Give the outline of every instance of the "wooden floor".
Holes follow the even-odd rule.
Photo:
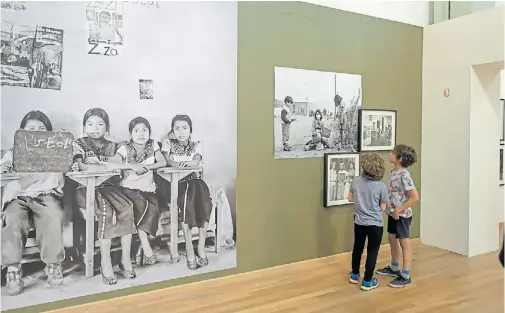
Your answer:
[[[180,313],[308,313],[312,312],[327,313],[339,312],[346,313],[433,313],[437,312],[448,313],[504,313],[504,273],[495,253],[469,258],[420,244],[418,241],[413,241],[414,248],[413,283],[410,287],[400,290],[387,287],[390,278],[379,277],[380,285],[378,289],[368,292],[361,291],[358,286],[349,284],[347,280],[350,264],[350,253],[327,258],[309,261],[203,282],[175,287],[163,290],[53,311],[53,313],[71,312],[76,313],[136,313],[140,312],[159,313],[173,312]],[[388,264],[389,250],[386,245],[381,249],[378,265]]]

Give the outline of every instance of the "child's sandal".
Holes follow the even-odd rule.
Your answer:
[[[197,260],[196,256],[195,259],[193,261],[187,260],[187,267],[191,270],[196,270],[198,267]]]

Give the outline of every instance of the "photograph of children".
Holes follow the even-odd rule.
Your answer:
[[[361,76],[352,74],[325,72],[301,69],[275,67],[275,74],[274,125],[274,159],[323,157],[324,153],[349,152],[356,152],[358,148],[358,110],[361,106]]]
[[[13,86],[44,89],[49,89],[60,90],[62,82],[63,30],[42,26],[34,26],[24,25],[10,21],[6,21],[2,19],[1,32],[1,86]]]
[[[100,58],[87,55],[78,43],[86,32],[83,22],[87,2],[63,1],[33,1],[22,15],[28,20],[45,20],[49,11],[54,26],[65,30],[65,85],[60,92],[31,91],[2,85],[0,122],[1,210],[1,311],[18,309],[39,312],[47,310],[42,304],[111,292],[236,268],[237,262],[236,192],[237,174],[237,2],[167,2],[155,10],[128,8],[146,13],[128,15],[129,39],[128,52],[117,58]],[[22,45],[24,38],[49,45],[49,29],[4,23],[15,31],[1,33]],[[161,87],[147,106],[139,100],[139,85],[143,90],[142,97],[152,98],[152,84],[155,80]],[[55,134],[62,133],[71,141],[67,155],[55,149],[68,141],[55,141]],[[164,36],[186,38],[182,42],[145,35],[154,29],[164,29]],[[28,140],[31,145],[51,145],[51,149],[37,149],[19,148]],[[20,13],[2,10],[2,19],[14,20]],[[12,66],[30,59],[30,49],[21,48],[29,57],[20,59],[10,58]],[[159,63],[159,52],[170,52],[170,57]],[[43,65],[50,53],[37,52]],[[89,3],[107,8],[113,1]]]
[[[361,129],[360,146],[360,151],[388,151],[393,149],[396,144],[396,111],[378,110],[360,110],[360,125]]]
[[[86,15],[88,34],[88,54],[94,54],[112,56],[120,54],[123,44],[123,1],[89,1],[86,8]]]
[[[2,1],[0,2],[2,10],[3,9],[5,9],[17,11],[26,11],[26,2],[28,1]]]
[[[139,85],[140,99],[153,99],[153,80],[149,79],[139,79]]]
[[[324,184],[325,188],[324,199],[324,206],[328,207],[348,204],[351,203],[347,199],[352,180],[357,176],[359,176],[359,154],[339,154],[327,153],[325,156],[325,179]]]

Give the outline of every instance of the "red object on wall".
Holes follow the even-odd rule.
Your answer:
[[[444,91],[444,95],[445,97],[449,97],[450,93],[450,89],[445,89]]]

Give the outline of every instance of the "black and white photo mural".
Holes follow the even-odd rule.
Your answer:
[[[137,286],[236,267],[235,199],[237,155],[237,2],[156,2],[152,9],[135,2],[26,2],[26,11],[2,10],[1,163],[2,228],[1,232],[2,270],[1,307],[2,311]],[[156,97],[153,96],[153,82],[156,82]]]
[[[356,152],[358,148],[358,110],[361,106],[361,76],[352,74],[326,72],[291,68],[275,67],[274,129],[274,159],[323,157],[324,153],[347,152]]]
[[[359,112],[360,117],[359,121],[360,133],[359,144],[360,142],[360,151],[388,151],[392,150],[396,144],[396,111],[392,110],[364,110],[364,109]]]

